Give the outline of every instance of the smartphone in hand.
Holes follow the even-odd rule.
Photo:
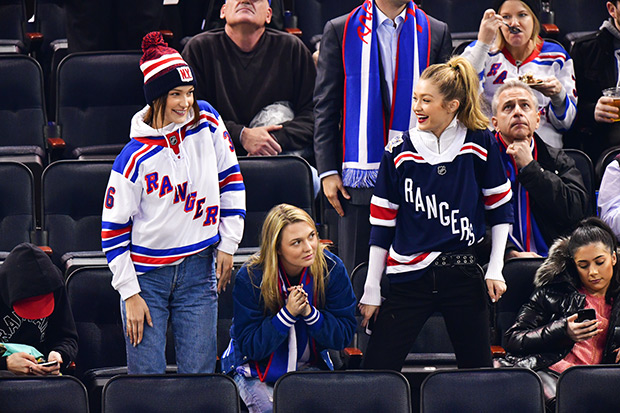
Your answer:
[[[578,316],[577,317],[576,322],[580,323],[585,321],[594,320],[596,319],[596,314],[594,309],[592,308],[588,308],[586,309],[582,309],[577,312]]]
[[[39,366],[44,367],[50,367],[58,365],[58,361],[56,360],[52,360],[54,361],[43,361],[38,363]]]

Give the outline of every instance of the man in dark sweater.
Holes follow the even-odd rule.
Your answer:
[[[77,333],[72,313],[69,305],[62,275],[60,271],[43,251],[31,244],[23,243],[13,249],[0,268],[0,343],[6,343],[28,345],[39,351],[48,362],[57,362],[49,366],[38,364],[38,360],[32,355],[26,352],[17,352],[5,357],[0,357],[0,375],[5,375],[7,372],[20,375],[37,375],[58,374],[77,356]]]
[[[300,40],[292,35],[264,27],[271,20],[272,12],[268,0],[227,0],[221,10],[220,17],[226,20],[225,28],[199,34],[190,40],[182,53],[183,57],[192,67],[197,80],[196,98],[205,100],[214,106],[221,116],[233,140],[238,155],[276,155],[284,151],[304,151],[312,154],[313,124],[313,110],[312,97],[316,73],[311,54]],[[279,124],[269,124],[250,128],[250,123],[262,109],[277,102],[284,102],[292,111],[291,119]]]

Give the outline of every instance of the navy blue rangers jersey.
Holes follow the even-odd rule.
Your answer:
[[[486,233],[485,218],[491,226],[503,223],[513,223],[513,211],[510,202],[512,195],[511,188],[501,161],[497,144],[489,131],[469,131],[458,122],[453,122],[452,127],[456,127],[456,137],[441,154],[435,153],[425,146],[421,139],[421,134],[428,133],[413,129],[390,141],[382,158],[375,189],[371,202],[371,229],[370,244],[389,250],[386,270],[391,282],[404,282],[420,278],[431,263],[443,252],[460,251],[481,241]]]

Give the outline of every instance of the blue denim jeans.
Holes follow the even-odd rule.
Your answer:
[[[126,336],[128,374],[164,374],[166,366],[165,351],[167,326],[170,318],[174,340],[178,373],[212,373],[215,368],[216,357],[217,307],[217,284],[215,271],[214,248],[210,247],[199,253],[188,257],[178,265],[165,266],[138,276],[141,291],[140,295],[146,301],[153,323],[153,328],[144,323],[143,341],[134,348]],[[121,309],[124,328],[126,332],[125,302],[121,299]]]
[[[272,383],[261,382],[258,378],[252,377],[249,378],[239,374],[235,374],[234,379],[239,390],[240,396],[243,401],[248,408],[249,413],[273,413],[273,392],[274,384]]]
[[[248,378],[240,374],[235,374],[234,379],[239,390],[240,396],[243,401],[248,408],[249,413],[273,413],[273,397],[274,383],[261,382],[259,378],[253,377]],[[314,366],[305,366],[297,371],[319,371],[320,369]]]

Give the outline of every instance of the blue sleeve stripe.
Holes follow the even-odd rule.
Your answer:
[[[543,66],[550,66],[554,64],[554,63],[558,63],[560,65],[560,69],[562,69],[564,65],[564,63],[563,61],[558,59],[559,60],[547,60],[543,61],[537,60],[533,60],[532,63]]]
[[[236,164],[223,171],[218,173],[218,181],[222,181],[224,179],[228,176],[234,173],[240,172],[240,168],[238,164]]]
[[[208,120],[203,121],[205,122],[199,124],[198,126],[194,127],[191,129],[187,130],[185,136],[187,137],[192,135],[201,131],[206,127],[208,126],[211,132],[211,133],[215,133],[216,129]]]
[[[556,118],[561,121],[565,119],[568,109],[570,105],[569,102],[570,100],[567,94],[566,98],[566,102],[567,101],[564,108],[564,113],[560,116],[558,116],[552,104],[549,105]]]
[[[113,248],[115,246],[124,242],[126,242],[130,241],[131,237],[131,233],[127,233],[122,235],[121,235],[109,240],[102,240],[102,248],[105,249]]]
[[[143,255],[154,257],[165,257],[186,254],[190,254],[196,251],[199,251],[215,243],[220,240],[219,234],[216,234],[215,236],[195,244],[190,245],[186,246],[168,249],[152,249],[144,247],[133,245],[132,248],[132,252]]]
[[[123,148],[123,149],[119,155],[116,158],[111,169],[123,175],[126,167],[129,161],[133,155],[143,147],[143,144],[133,139]]]
[[[220,216],[223,217],[238,215],[244,218],[246,217],[246,210],[242,209],[220,209]]]
[[[123,229],[128,227],[132,225],[132,220],[131,220],[126,223],[122,224],[105,221],[102,222],[102,229],[105,230],[114,230]]]
[[[106,252],[105,253],[108,263],[110,263],[117,257],[125,252],[129,250],[129,246],[122,246]]]
[[[220,189],[220,194],[231,191],[244,191],[245,187],[243,183],[232,183],[225,186]]]

